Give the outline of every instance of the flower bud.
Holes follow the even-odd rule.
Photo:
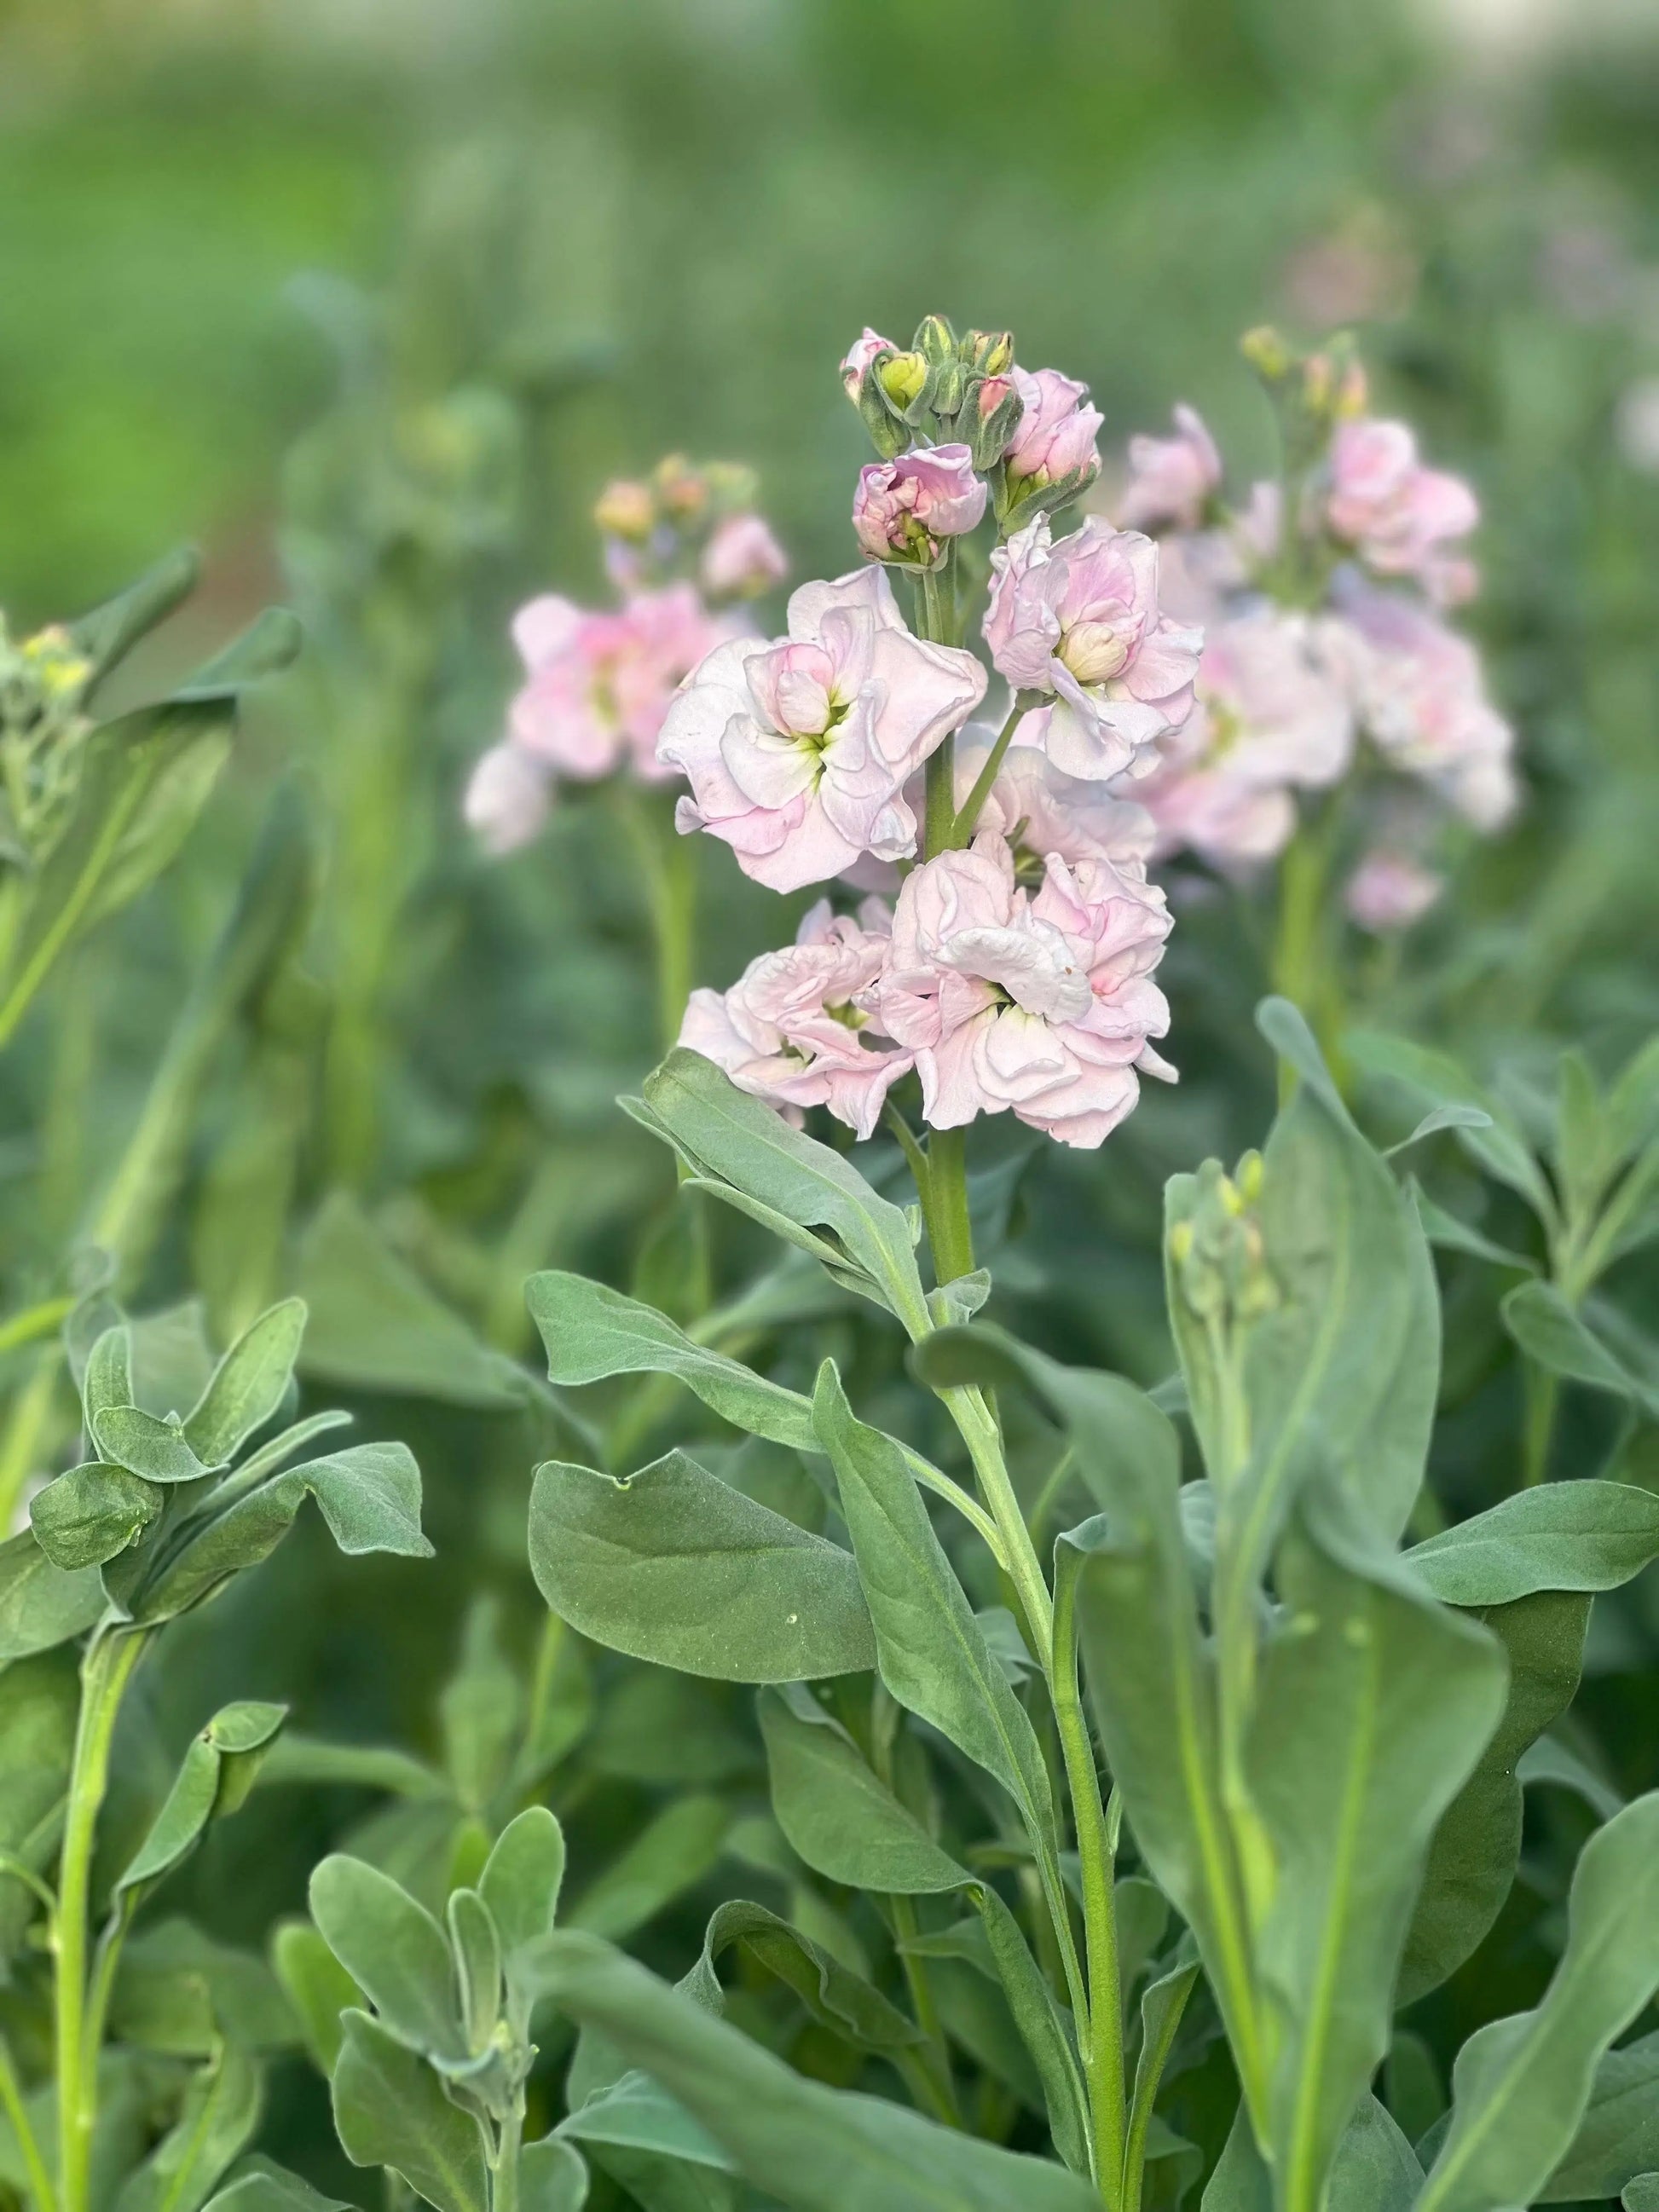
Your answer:
[[[962,351],[969,366],[989,378],[1002,377],[1012,365],[1014,355],[1012,334],[1006,331],[991,333],[971,329],[962,342]]]
[[[709,486],[702,472],[688,463],[683,455],[668,455],[654,471],[654,484],[665,514],[678,525],[694,525],[702,520],[709,504]]]
[[[860,393],[870,369],[879,357],[896,351],[891,342],[866,325],[861,336],[849,349],[840,364],[841,377],[848,398],[856,405],[860,404]]]
[[[915,451],[886,462],[866,465],[860,475],[853,509],[854,527],[862,550],[872,558],[927,568],[936,565],[943,552],[942,539],[972,530],[984,514],[988,489],[974,472],[971,453],[966,445],[955,444]]]
[[[947,319],[938,315],[929,315],[918,325],[913,342],[914,347],[930,366],[941,367],[957,360],[958,348],[955,333]]]
[[[1240,351],[1246,362],[1267,382],[1278,383],[1289,374],[1294,364],[1294,357],[1280,333],[1270,325],[1255,327],[1240,340]]]
[[[1012,377],[1000,373],[986,376],[974,389],[971,406],[964,410],[963,424],[976,468],[984,472],[1000,459],[1019,423],[1024,407]]]
[[[1229,1329],[1258,1318],[1279,1303],[1279,1292],[1267,1265],[1262,1232],[1256,1210],[1262,1191],[1263,1169],[1260,1155],[1252,1152],[1241,1159],[1237,1176],[1229,1177],[1216,1160],[1206,1161],[1178,1195],[1185,1212],[1170,1225],[1167,1245],[1172,1281],[1183,1304],[1198,1318],[1216,1321]]]
[[[927,391],[929,380],[929,363],[921,351],[893,355],[878,365],[874,375],[882,392],[897,414],[908,415]]]
[[[656,521],[656,504],[648,486],[636,481],[618,479],[606,485],[593,508],[593,521],[604,535],[641,543],[649,537]]]

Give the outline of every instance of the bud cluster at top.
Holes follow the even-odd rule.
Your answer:
[[[74,791],[91,721],[83,708],[94,668],[67,629],[55,624],[20,641],[14,641],[0,613],[0,865],[27,865],[38,860],[61,823]]]

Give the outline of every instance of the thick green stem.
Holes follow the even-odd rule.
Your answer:
[[[490,2212],[518,2212],[520,2155],[524,2123],[524,2098],[521,2091],[507,2117],[501,2124],[497,2146],[491,2163]]]
[[[1126,2156],[1126,2092],[1122,2033],[1122,2003],[1115,1923],[1114,1860],[1099,1774],[1079,1694],[1075,1610],[1076,1574],[1057,1573],[1054,1596],[1052,1698],[1066,1771],[1082,1877],[1089,2002],[1085,2035],[1079,2022],[1100,2194],[1115,2210],[1120,2205]]]
[[[694,972],[696,879],[695,842],[662,823],[653,806],[652,793],[626,781],[617,787],[625,829],[646,880],[653,927],[659,1039],[663,1051],[671,1050],[678,1038],[691,989]]]
[[[87,2212],[91,2145],[96,2117],[97,2049],[89,2044],[88,1951],[92,1863],[99,1816],[106,1791],[111,1747],[122,1698],[149,1638],[142,1630],[95,1632],[82,1660],[81,1705],[69,1784],[54,1929],[57,2082],[58,2103],[58,2212]]]
[[[936,1129],[929,1136],[927,1188],[922,1199],[924,1215],[927,1224],[936,1282],[942,1285],[973,1273],[975,1262],[965,1173],[965,1133],[962,1128]]]
[[[1334,933],[1329,908],[1334,820],[1329,809],[1325,818],[1303,821],[1280,860],[1279,916],[1271,977],[1273,990],[1300,1007],[1334,1072],[1342,1018],[1340,987],[1332,957]],[[1295,1078],[1286,1065],[1280,1071],[1281,1103]]]

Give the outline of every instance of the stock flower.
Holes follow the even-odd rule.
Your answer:
[[[638,775],[654,779],[665,774],[654,754],[656,738],[674,688],[730,632],[709,616],[692,586],[683,583],[659,592],[636,593],[617,612],[590,612],[555,594],[532,600],[514,618],[513,635],[529,675],[508,710],[511,740],[556,773],[575,780],[596,780],[627,762]]]
[[[1099,473],[1100,461],[1096,441],[1104,417],[1087,402],[1088,386],[1049,368],[1030,374],[1016,364],[1010,372],[1024,410],[1003,455],[1008,478],[1016,488],[1026,485],[1046,486],[1078,475],[1086,483]]]
[[[888,461],[866,465],[860,471],[853,508],[853,526],[860,547],[872,558],[923,567],[935,566],[943,550],[939,540],[973,530],[984,514],[987,485],[975,474],[970,450],[964,443],[916,449]]]
[[[1480,830],[1490,833],[1503,826],[1518,801],[1513,764],[1514,732],[1488,700],[1477,651],[1434,613],[1400,594],[1380,591],[1351,575],[1337,579],[1336,590],[1359,715],[1372,740],[1392,765],[1429,783]]]
[[[1346,884],[1344,903],[1356,924],[1375,935],[1389,934],[1408,928],[1433,906],[1444,889],[1444,879],[1409,856],[1378,848],[1364,856]]]
[[[1151,539],[1137,532],[1120,532],[1092,516],[1073,535],[1054,543],[1048,517],[1041,516],[992,553],[993,581],[984,631],[994,665],[1012,687],[1055,695],[1025,725],[1026,743],[1043,744],[1058,769],[1079,779],[1102,779],[1147,765],[1145,756],[1156,739],[1183,721],[1191,708],[1202,635],[1162,616],[1158,603],[1158,549]]]
[[[1207,632],[1194,714],[1163,744],[1158,767],[1135,789],[1157,824],[1157,850],[1164,854],[1185,845],[1222,868],[1261,861],[1281,851],[1296,826],[1293,787],[1323,787],[1338,781],[1352,763],[1355,721],[1340,647],[1346,643],[1326,619],[1262,606],[1223,622]]]
[[[865,376],[871,363],[882,353],[896,351],[891,342],[866,325],[860,337],[849,349],[840,364],[840,374],[848,398],[857,404]]]
[[[714,599],[757,597],[783,580],[787,573],[787,560],[766,522],[759,514],[746,513],[728,516],[716,526],[702,554],[699,573],[703,589]]]
[[[740,1089],[788,1112],[821,1104],[866,1139],[872,1134],[890,1086],[912,1066],[913,1055],[893,1044],[870,1006],[872,989],[884,968],[889,948],[891,918],[881,900],[864,901],[855,918],[833,915],[827,900],[818,901],[802,920],[794,945],[759,956],[726,994],[701,988],[691,994],[678,1042],[721,1066]]]
[[[1479,580],[1472,562],[1450,550],[1450,542],[1466,536],[1479,521],[1480,509],[1473,490],[1460,478],[1421,465],[1413,433],[1404,424],[1366,418],[1339,424],[1332,445],[1327,516],[1334,534],[1353,545],[1368,566],[1380,574],[1413,578],[1442,605],[1470,598]]]
[[[473,767],[463,802],[464,818],[488,853],[499,858],[532,841],[545,823],[551,804],[551,771],[519,744],[506,739],[483,753]]]
[[[676,818],[683,832],[704,827],[732,846],[747,874],[782,891],[839,875],[865,852],[891,860],[914,851],[917,824],[902,788],[918,767],[983,697],[986,674],[972,653],[915,639],[904,625],[884,573],[874,568],[798,588],[789,601],[787,636],[774,643],[741,637],[718,647],[672,702],[659,738],[659,759],[685,774],[692,787]]]
[[[1144,866],[1153,848],[1157,829],[1144,806],[1112,796],[1102,784],[1067,776],[1038,748],[1013,744],[1006,755],[978,818],[977,830],[994,832],[1010,843],[1020,881],[1040,878],[1051,854],[1074,867],[1085,861],[1105,860],[1130,872]],[[955,765],[957,805],[971,793],[992,742],[990,732],[974,728],[957,742]]]
[[[1146,530],[1165,527],[1196,530],[1224,477],[1220,456],[1207,428],[1195,410],[1182,404],[1174,409],[1176,435],[1164,440],[1139,434],[1129,440],[1130,478],[1119,503],[1120,520],[1123,527]]]
[[[1152,980],[1170,924],[1161,891],[1105,860],[1085,860],[1074,868],[1053,855],[1035,896],[1017,884],[1012,852],[1001,836],[987,831],[969,851],[946,851],[907,877],[895,911],[890,960],[874,1000],[890,1034],[915,1052],[927,1122],[935,1128],[962,1126],[981,1114],[1005,1111],[1073,1146],[1097,1146],[1133,1107],[1139,1093],[1136,1071],[1173,1076],[1149,1042],[1168,1030],[1168,1005]]]

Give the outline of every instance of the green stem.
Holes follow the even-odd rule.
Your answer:
[[[1056,1574],[1051,1694],[1066,1771],[1082,1875],[1089,2007],[1086,2024],[1079,2021],[1079,2039],[1087,2080],[1098,2187],[1108,2206],[1119,2206],[1126,2154],[1126,2096],[1122,2030],[1122,2004],[1114,1898],[1114,1861],[1097,1767],[1079,1694],[1075,1607],[1076,1575],[1063,1571]]]
[[[518,2212],[520,2153],[524,2124],[524,2096],[520,2091],[508,2116],[500,2124],[499,2139],[491,2165],[490,2212]]]
[[[1559,1395],[1558,1376],[1528,1361],[1523,1369],[1525,1402],[1522,1482],[1524,1487],[1535,1486],[1547,1480]]]
[[[945,2124],[960,2129],[961,2118],[943,2026],[923,1960],[907,1948],[920,1933],[914,1900],[910,1896],[893,1894],[887,1899],[894,1933],[917,2025],[925,2038],[926,2056],[920,2059],[915,2071],[934,2117]]]
[[[59,1368],[63,1355],[61,1345],[52,1344],[38,1353],[33,1369],[12,1403],[0,1445],[0,1540],[10,1530],[24,1483],[46,1459],[43,1440],[49,1426],[57,1395]]]
[[[1329,904],[1334,809],[1322,820],[1302,821],[1280,863],[1279,919],[1270,975],[1273,990],[1299,1006],[1336,1073],[1335,1053],[1341,1026],[1340,991],[1331,958],[1332,934]],[[1295,1079],[1286,1065],[1280,1071],[1281,1103]]]
[[[696,884],[695,842],[663,825],[653,806],[653,794],[637,784],[623,781],[617,786],[625,830],[646,880],[653,926],[659,1039],[662,1051],[671,1050],[678,1039],[692,987],[695,967],[695,933]]]
[[[54,1926],[57,2076],[58,2100],[58,2198],[61,2212],[87,2212],[91,2145],[96,2115],[96,2047],[88,2048],[88,1945],[92,1864],[98,1820],[106,1790],[111,1747],[122,1698],[149,1638],[143,1630],[95,1631],[82,1663],[82,1698],[70,1771],[58,1883],[58,1909]]]
[[[21,2154],[36,2212],[56,2212],[56,2194],[28,2114],[9,2045],[0,2036],[0,2113],[3,2113]]]
[[[965,1131],[960,1127],[933,1130],[928,1139],[927,1191],[922,1195],[924,1217],[927,1224],[936,1283],[942,1285],[972,1273],[975,1266],[965,1172]]]
[[[0,1355],[52,1334],[73,1310],[77,1301],[74,1296],[62,1296],[40,1302],[0,1324]]]
[[[970,791],[954,817],[949,842],[953,848],[964,848],[970,843],[982,808],[992,790],[1018,726],[1038,695],[1017,693],[1010,712]]]

